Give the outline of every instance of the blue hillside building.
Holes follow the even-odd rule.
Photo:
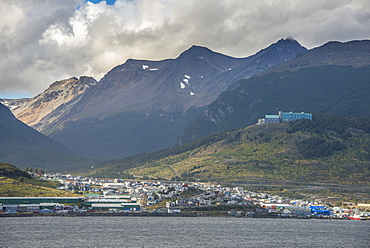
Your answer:
[[[279,110],[278,115],[265,115],[265,118],[262,118],[258,119],[258,123],[256,124],[265,124],[282,123],[286,122],[297,121],[303,119],[307,119],[312,120],[312,114],[310,113],[306,113],[302,112],[300,113],[288,112],[284,112],[280,111]]]

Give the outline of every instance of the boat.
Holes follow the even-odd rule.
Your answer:
[[[348,216],[347,215],[348,219],[359,220],[366,220],[366,218],[357,214],[352,215],[354,216]]]

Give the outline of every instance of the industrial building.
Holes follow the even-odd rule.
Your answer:
[[[64,204],[78,204],[84,199],[80,197],[0,197],[0,201],[1,211],[5,213],[26,212],[32,212],[37,211],[41,208],[52,208],[57,205]]]
[[[78,197],[0,197],[0,203],[5,204],[32,204],[49,203],[70,204],[77,204],[84,198]]]
[[[312,114],[310,113],[306,113],[302,112],[300,113],[288,112],[284,112],[280,111],[279,110],[278,115],[265,115],[265,118],[262,118],[258,119],[258,123],[256,124],[267,124],[282,123],[286,122],[297,121],[303,119],[313,120],[312,119]]]
[[[137,197],[132,197],[128,195],[106,195],[106,196],[98,198],[93,198],[87,199],[83,202],[82,203],[83,206],[94,209],[95,210],[106,210],[125,211],[140,211],[140,205],[137,201]]]
[[[80,204],[85,207],[99,211],[102,210],[109,210],[114,209],[118,211],[140,211],[140,205],[135,197],[132,197],[128,195],[111,195],[109,196],[102,196],[85,199],[85,197],[0,197],[0,212],[8,213],[25,212],[37,212],[42,209],[54,209],[54,210],[58,207],[65,205],[78,205]]]
[[[330,216],[330,211],[325,208],[327,207],[321,206],[310,206],[311,212],[312,215],[319,216]]]

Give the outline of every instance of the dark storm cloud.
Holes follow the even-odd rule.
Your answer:
[[[0,63],[0,96],[11,93],[27,94],[33,96],[47,88],[53,81],[75,76],[86,75],[93,76],[98,79],[113,67],[124,62],[129,58],[154,59],[174,58],[193,44],[206,46],[213,50],[233,56],[242,57],[248,56],[278,40],[289,36],[295,38],[303,45],[310,48],[321,45],[331,40],[346,41],[356,39],[368,39],[370,35],[370,0],[349,1],[333,0],[267,0],[263,1],[243,0],[189,0],[185,1],[165,0],[117,0],[114,5],[106,5],[104,1],[98,4],[87,3],[81,0],[47,1],[16,0],[0,4],[0,54],[2,59]]]

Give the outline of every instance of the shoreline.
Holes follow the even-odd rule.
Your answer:
[[[186,214],[188,213],[118,213],[96,212],[89,213],[4,213],[0,214],[0,218],[5,217],[194,217],[199,217],[203,218],[206,217],[221,218],[219,217],[228,218],[244,218],[251,219],[249,218],[268,219],[312,219],[343,220],[351,220],[346,218],[332,217],[289,217],[273,215],[263,215],[252,217],[238,216],[222,215],[218,214],[212,215],[213,214],[200,215],[192,213]]]

